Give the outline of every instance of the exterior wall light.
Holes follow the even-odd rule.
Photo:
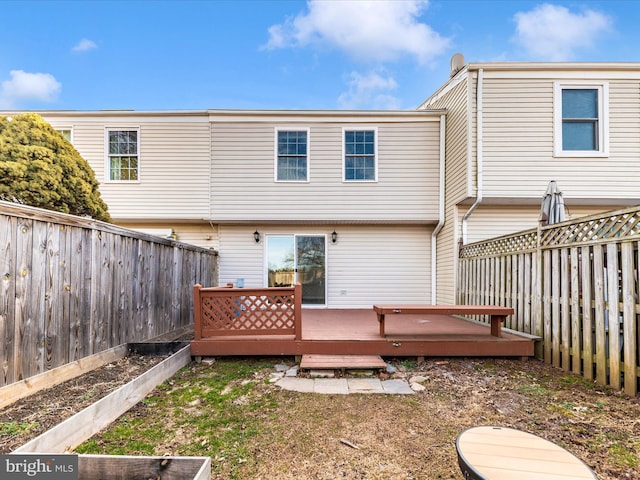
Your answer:
[[[258,243],[260,242],[260,233],[256,230],[253,235],[254,237],[255,242]]]
[[[334,230],[331,235],[331,242],[334,244],[338,243],[337,242],[338,235],[336,231]]]

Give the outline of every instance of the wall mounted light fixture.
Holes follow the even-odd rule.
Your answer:
[[[333,244],[336,244],[337,242],[338,235],[336,231],[334,230],[331,235],[331,240]]]
[[[254,237],[255,242],[258,243],[260,242],[260,233],[256,230],[253,235]]]

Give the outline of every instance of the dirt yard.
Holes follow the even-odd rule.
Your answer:
[[[603,389],[590,382],[537,361],[495,359],[428,359],[421,364],[406,358],[389,360],[399,371],[391,376],[407,379],[420,374],[424,391],[411,395],[320,395],[284,391],[269,381],[275,364],[292,359],[218,359],[214,362],[188,365],[105,431],[77,449],[84,453],[164,455],[206,455],[212,458],[212,479],[231,479],[462,479],[455,451],[455,437],[466,428],[478,425],[508,426],[535,433],[566,448],[595,470],[601,480],[626,479],[640,480],[640,399]],[[19,408],[27,416],[18,417],[15,408],[0,412],[0,445],[5,453],[26,440],[37,429],[19,425],[52,425],[42,414],[67,410],[67,399],[80,397],[105,379],[93,380],[88,377],[60,390],[45,392],[29,405]],[[5,433],[7,423],[15,422],[12,434]]]

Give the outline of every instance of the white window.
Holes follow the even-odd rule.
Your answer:
[[[114,130],[107,130],[107,159],[108,179],[112,181],[137,181],[139,178],[139,131],[131,129]]]
[[[65,139],[71,143],[73,143],[73,135],[72,128],[65,127],[61,127],[59,128],[55,128],[55,130],[59,132]]]
[[[281,130],[276,130],[276,160],[275,177],[276,181],[293,181],[304,182],[309,180],[309,164],[308,160],[309,144],[309,130],[285,129]]]
[[[377,161],[376,157],[377,147],[377,133],[375,129],[343,129],[343,151],[344,155],[343,174],[344,181],[377,181]]]
[[[555,156],[592,157],[602,157],[608,155],[608,84],[562,83],[557,82],[554,89]]]

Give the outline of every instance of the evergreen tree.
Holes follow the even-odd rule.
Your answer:
[[[40,116],[32,112],[11,117],[0,117],[0,199],[81,216],[89,216],[97,220],[110,221],[107,206],[101,198],[94,171],[69,142]]]

